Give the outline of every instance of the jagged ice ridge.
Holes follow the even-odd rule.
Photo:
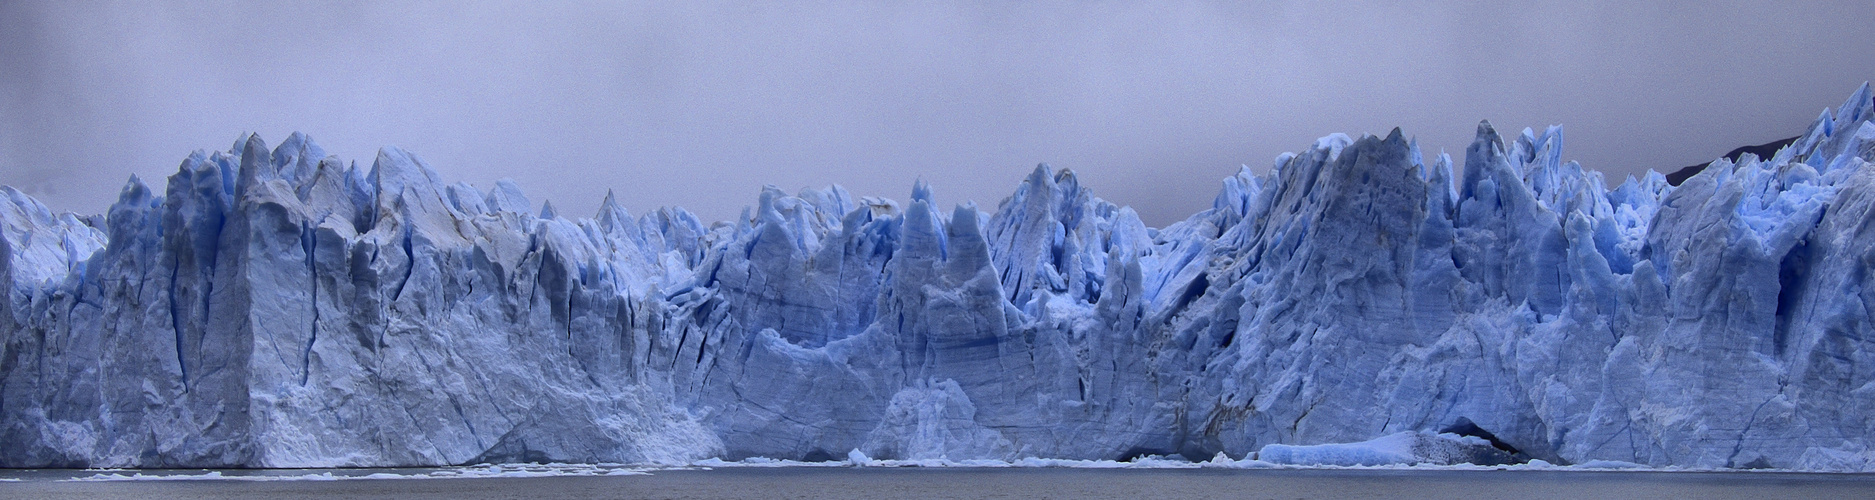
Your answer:
[[[1309,457],[1341,450],[1295,446],[1369,441],[1351,461],[1464,460],[1483,452],[1568,464],[1612,460],[1659,466],[1875,470],[1875,347],[1871,343],[1875,272],[1875,108],[1867,85],[1774,157],[1720,161],[1677,188],[1654,172],[1607,190],[1602,174],[1561,160],[1561,128],[1504,139],[1483,123],[1459,166],[1443,153],[1429,162],[1396,130],[1388,137],[1330,135],[1302,153],[1281,155],[1267,176],[1246,169],[1225,180],[1212,208],[1163,229],[1146,228],[1132,210],[1094,198],[1070,171],[1039,167],[992,213],[967,205],[940,213],[921,183],[906,204],[851,196],[839,186],[792,195],[770,188],[736,221],[707,225],[680,208],[632,216],[610,197],[593,219],[569,219],[533,205],[514,185],[448,185],[412,154],[386,147],[367,170],[344,164],[298,133],[273,149],[251,135],[226,152],[191,154],[159,194],[134,177],[103,216],[59,214],[12,188],[0,189],[0,466],[267,467],[434,465],[508,461],[681,462],[714,457],[937,459],[1119,459],[1141,455]],[[1425,448],[1450,458],[1397,458]]]

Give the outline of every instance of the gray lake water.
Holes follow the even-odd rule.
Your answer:
[[[95,471],[0,471],[0,487],[0,499],[179,498],[231,499],[264,498],[332,500],[358,498],[443,499],[474,498],[550,499],[576,498],[712,499],[721,498],[1244,498],[1249,499],[1362,498],[1709,498],[1875,498],[1875,474],[1762,473],[1758,472],[1635,472],[1448,470],[1293,470],[995,468],[721,468],[710,470],[652,470],[648,475],[593,476],[257,481],[252,480],[68,481],[72,478],[91,476]],[[305,471],[262,471],[266,475],[301,474]],[[363,475],[374,471],[343,471],[340,475]]]

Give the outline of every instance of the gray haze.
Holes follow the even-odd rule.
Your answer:
[[[1565,156],[1611,177],[1708,161],[1732,148],[1797,135],[1824,107],[1837,105],[1875,70],[1875,3],[1573,2],[1521,8],[1499,2],[1241,3],[585,2],[31,2],[0,0],[0,183],[19,187],[59,210],[100,213],[132,173],[158,185],[192,149],[225,149],[244,132],[258,132],[273,145],[295,130],[307,132],[331,153],[368,166],[379,146],[396,145],[417,153],[449,180],[489,187],[506,176],[568,215],[591,215],[609,188],[636,214],[664,204],[685,206],[709,221],[733,218],[768,183],[789,191],[839,182],[854,193],[905,199],[915,178],[932,182],[943,205],[970,200],[991,209],[1040,161],[1075,170],[1102,198],[1136,208],[1149,225],[1161,226],[1208,207],[1220,180],[1244,164],[1265,172],[1275,156],[1333,132],[1382,134],[1399,125],[1431,156],[1442,148],[1460,157],[1480,118],[1509,130],[1564,123],[1568,140]]]

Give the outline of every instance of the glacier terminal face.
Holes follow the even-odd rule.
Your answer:
[[[1300,463],[1533,458],[1555,463],[1624,462],[1660,466],[1875,471],[1875,199],[1875,108],[1867,85],[1773,157],[1719,161],[1676,188],[1655,172],[1609,189],[1601,173],[1561,160],[1561,128],[1504,137],[1483,123],[1460,165],[1444,154],[1428,161],[1397,130],[1387,137],[1330,135],[1259,176],[1246,169],[1224,181],[1212,208],[1164,228],[1147,228],[1132,210],[1097,199],[1070,171],[1039,167],[993,211],[932,206],[930,186],[916,185],[909,202],[854,197],[839,187],[790,194],[771,188],[738,220],[707,225],[680,208],[633,215],[609,198],[594,218],[570,219],[535,205],[511,183],[449,185],[413,154],[386,147],[367,170],[346,165],[298,133],[273,148],[249,135],[226,152],[192,154],[159,190],[133,178],[106,215],[62,215],[9,187],[0,196],[0,466],[219,467],[413,466],[515,461],[680,463],[702,459],[1123,459],[1142,455],[1255,456]]]

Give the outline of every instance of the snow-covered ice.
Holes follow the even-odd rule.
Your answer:
[[[9,187],[0,196],[0,466],[185,467],[423,466],[511,462],[685,464],[758,458],[859,463],[1137,463],[1136,457],[1181,456],[1198,465],[1457,463],[1465,452],[1509,454],[1555,464],[1636,464],[1650,467],[1875,470],[1875,346],[1870,345],[1875,279],[1875,104],[1866,85],[1841,107],[1825,111],[1797,142],[1771,157],[1718,162],[1677,188],[1653,172],[1610,189],[1600,173],[1563,160],[1561,127],[1503,137],[1484,123],[1461,159],[1423,156],[1398,130],[1386,137],[1331,135],[1258,175],[1247,168],[1224,180],[1211,208],[1164,228],[1147,228],[1132,210],[1100,200],[1069,171],[1040,166],[992,211],[932,206],[931,185],[914,185],[909,202],[854,197],[838,186],[790,194],[771,187],[737,220],[708,225],[678,207],[632,215],[610,196],[593,218],[568,218],[503,181],[489,191],[449,184],[414,154],[386,147],[366,169],[330,156],[299,133],[272,147],[250,135],[225,152],[195,152],[159,187],[132,178],[106,215],[61,214]]]

